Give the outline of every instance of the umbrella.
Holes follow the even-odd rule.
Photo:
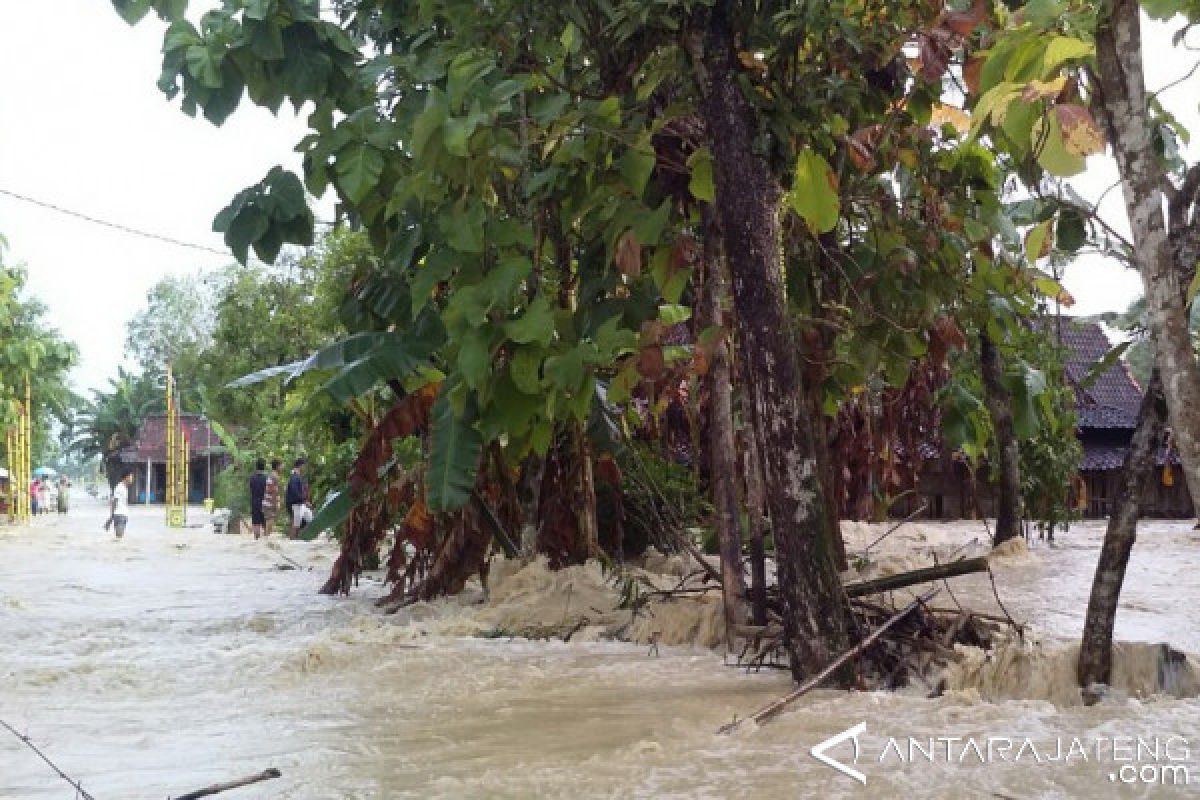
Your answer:
[[[53,477],[57,475],[57,471],[52,468],[42,466],[32,471],[32,475],[35,477]]]

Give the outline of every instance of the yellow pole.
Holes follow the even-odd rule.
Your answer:
[[[174,428],[173,405],[174,398],[173,385],[173,373],[169,364],[167,370],[166,390],[167,394],[166,398],[167,414],[165,425],[166,479],[164,502],[167,520],[169,525],[171,516],[171,508],[173,504],[174,485],[173,464],[173,438]]]
[[[14,486],[15,488],[15,481],[13,467],[13,437],[11,429],[6,429],[6,463],[8,466],[9,477],[8,510],[10,523],[15,521],[15,513],[14,509],[15,497]]]
[[[14,438],[15,454],[12,468],[14,487],[16,492],[15,499],[16,518],[18,522],[25,522],[26,494],[29,488],[28,482],[24,475],[24,403],[18,403],[18,410],[16,428],[14,432]]]
[[[32,479],[31,449],[32,429],[31,419],[32,413],[31,387],[28,373],[26,373],[24,401],[21,407],[20,421],[21,435],[21,441],[19,457],[21,468],[21,493],[22,497],[21,520],[28,522],[32,515],[32,498],[30,490]]]
[[[183,444],[182,461],[183,482],[182,480],[182,516],[184,524],[186,525],[187,513],[190,491],[190,441],[188,436],[185,431],[182,435]]]

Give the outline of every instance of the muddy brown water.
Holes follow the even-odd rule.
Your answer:
[[[476,798],[1125,797],[1200,796],[1200,700],[1157,695],[1153,648],[1132,646],[1117,657],[1127,685],[1091,709],[1073,702],[1069,641],[1078,635],[1102,530],[1096,523],[1075,527],[1054,550],[1044,546],[997,561],[997,582],[1007,610],[1032,625],[1037,642],[1001,658],[967,657],[948,694],[816,691],[768,726],[719,737],[714,729],[789,690],[789,681],[780,673],[750,674],[723,666],[721,654],[697,647],[660,647],[654,656],[645,644],[593,641],[568,644],[470,637],[474,609],[451,602],[397,618],[381,618],[369,603],[382,589],[366,580],[350,599],[316,595],[334,554],[332,546],[213,535],[207,528],[168,531],[159,513],[135,512],[124,542],[102,532],[100,506],[86,501],[70,517],[42,517],[26,528],[0,527],[0,717],[23,732],[99,800],[161,798],[277,766],[283,778],[223,795],[229,798]],[[1200,653],[1200,538],[1184,523],[1147,522],[1134,551],[1117,636],[1132,643],[1168,641],[1189,653]],[[0,799],[72,798],[74,792],[16,739],[0,734]],[[918,548],[946,549],[983,533],[977,522],[911,527],[885,546],[899,569]],[[865,774],[865,785],[813,759],[810,747],[863,721],[857,765],[849,741],[829,753]],[[987,579],[976,576],[952,583],[958,601],[997,611]],[[970,740],[982,751],[989,740],[1009,755],[960,753]],[[283,553],[313,571],[276,569]],[[1017,746],[1027,739],[1039,753],[1012,760]],[[1179,780],[1177,765],[1191,772],[1191,786],[1163,786]],[[909,737],[934,755],[908,757]],[[1076,739],[1087,755],[1058,759]],[[850,541],[869,541],[871,530],[854,528]]]

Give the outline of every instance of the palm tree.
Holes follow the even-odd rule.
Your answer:
[[[86,458],[97,457],[101,459],[111,488],[122,476],[124,469],[120,456],[121,451],[133,444],[144,420],[150,414],[163,411],[165,405],[159,375],[149,372],[135,375],[120,367],[117,378],[111,380],[109,391],[93,390],[93,395],[78,415],[77,426],[81,434],[72,444],[72,448]]]

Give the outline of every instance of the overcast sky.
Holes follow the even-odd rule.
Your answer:
[[[131,29],[117,16],[108,0],[17,2],[1,0],[0,17],[0,188],[123,224],[224,251],[221,235],[210,232],[212,219],[237,191],[261,179],[275,163],[299,171],[300,159],[292,150],[305,128],[286,108],[277,118],[246,103],[221,129],[185,115],[156,88],[163,26],[152,18]],[[51,322],[80,346],[82,362],[74,377],[79,387],[103,386],[122,360],[126,321],[142,306],[149,286],[168,273],[183,274],[232,262],[232,257],[192,250],[135,237],[51,212],[0,195],[0,231],[11,246],[6,260],[24,262],[30,271],[32,291],[49,305]]]
[[[258,180],[276,163],[299,171],[299,158],[292,150],[305,128],[286,108],[277,118],[246,103],[221,129],[183,114],[154,86],[160,69],[161,24],[151,19],[131,29],[115,15],[108,0],[24,1],[2,0],[0,14],[0,187],[77,211],[223,251],[222,237],[211,232],[211,219],[237,191]],[[25,262],[31,273],[31,290],[49,305],[51,322],[80,346],[82,361],[73,378],[79,388],[103,386],[123,359],[125,323],[142,305],[147,289],[165,274],[185,274],[231,262],[231,258],[148,240],[83,222],[0,195],[0,233],[10,241],[9,261]],[[1069,268],[1066,287],[1078,300],[1074,313],[1086,314],[1123,309],[1142,291],[1137,275],[1093,258]],[[1186,73],[1191,60],[1172,51],[1162,30],[1151,35],[1147,67],[1150,87],[1158,87]],[[1164,98],[1181,119],[1200,135],[1195,98],[1200,97],[1200,77],[1194,77]],[[1096,198],[1115,180],[1115,171],[1101,159],[1092,159],[1086,179],[1075,182],[1085,196]],[[1119,189],[1112,191],[1104,206],[1113,225],[1126,230]]]

